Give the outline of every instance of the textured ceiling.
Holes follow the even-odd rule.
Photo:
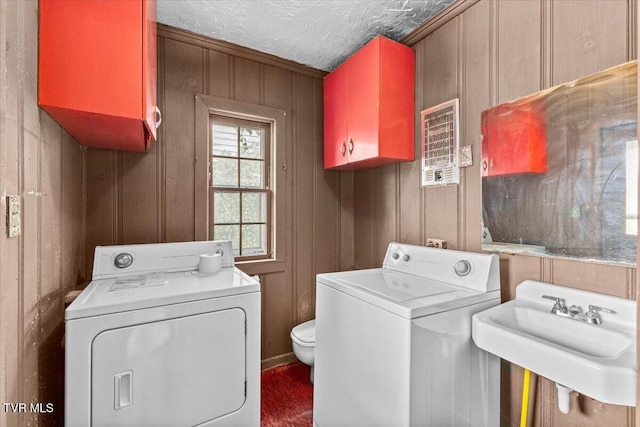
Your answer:
[[[355,0],[157,0],[158,22],[264,52],[319,69],[329,71],[341,64],[344,60],[378,34],[383,35],[397,41],[401,39],[429,18],[450,4],[455,0],[383,0],[377,1]]]

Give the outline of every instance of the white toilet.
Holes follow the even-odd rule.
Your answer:
[[[311,366],[310,381],[314,383],[315,341],[315,319],[301,324],[293,328],[290,335],[291,336],[294,353],[297,358],[304,364]]]

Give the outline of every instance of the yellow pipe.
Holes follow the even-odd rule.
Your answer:
[[[530,382],[530,370],[525,369],[524,374],[524,378],[522,394],[521,415],[520,427],[527,427],[528,409],[529,400]]]

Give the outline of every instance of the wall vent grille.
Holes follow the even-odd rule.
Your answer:
[[[458,151],[459,147],[459,101],[457,98],[427,109],[421,112],[422,159],[422,186],[442,185],[459,183]]]

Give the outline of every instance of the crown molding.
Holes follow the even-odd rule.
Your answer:
[[[324,71],[313,68],[269,54],[221,40],[215,39],[178,28],[158,23],[157,28],[158,37],[161,37],[193,45],[234,56],[285,69],[300,74],[319,79],[322,79],[329,73]]]
[[[457,0],[446,8],[441,12],[426,21],[421,26],[417,28],[400,41],[402,43],[411,47],[453,19],[461,14],[469,8],[481,0]]]

